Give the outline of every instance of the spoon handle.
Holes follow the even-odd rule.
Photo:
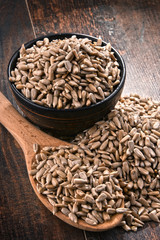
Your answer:
[[[12,105],[6,97],[0,92],[0,122],[13,136],[17,141],[23,150],[23,151],[30,148],[32,149],[32,145],[39,140],[39,136],[40,134],[45,135],[45,134],[35,127],[30,123],[23,117],[22,117]]]

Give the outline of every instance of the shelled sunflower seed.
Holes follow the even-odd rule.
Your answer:
[[[110,219],[114,214],[126,212],[127,208],[122,208],[123,197],[122,190],[116,177],[118,173],[117,171],[110,171],[104,162],[99,159],[100,155],[99,153],[93,158],[88,155],[83,149],[75,145],[69,145],[71,146],[49,147],[42,148],[35,156],[35,160],[32,164],[32,169],[30,172],[36,182],[38,192],[42,194],[46,197],[53,207],[53,214],[59,211],[68,216],[72,221],[76,222],[80,219],[82,219],[87,223],[91,225],[96,225]],[[33,148],[35,152],[35,143]]]
[[[78,39],[75,35],[70,38],[53,40],[50,43],[48,38],[44,38],[44,40],[35,42],[37,43],[26,50],[23,44],[20,50],[20,55],[16,64],[16,68],[11,73],[9,80],[14,83],[17,89],[27,98],[40,105],[61,109],[76,108],[90,105],[102,100],[107,96],[111,94],[116,87],[120,82],[120,72],[119,65],[109,42],[106,46],[102,46],[102,40],[99,38],[97,42],[92,43],[88,38]]]
[[[121,223],[121,226],[127,231],[131,230],[136,231],[138,227],[142,227],[146,221],[151,221],[160,222],[160,102],[156,102],[149,98],[143,98],[134,93],[129,97],[122,97],[114,109],[108,114],[108,120],[104,120],[96,123],[93,127],[76,136],[74,143],[81,147],[84,151],[89,153],[90,158],[94,159],[98,154],[99,161],[103,162],[109,169],[118,172],[117,176],[116,176],[119,181],[125,197],[125,207],[127,210]]]

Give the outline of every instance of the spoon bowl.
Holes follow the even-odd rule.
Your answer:
[[[69,145],[70,143],[60,140],[49,135],[43,132],[35,127],[17,112],[12,105],[4,95],[0,91],[0,121],[3,126],[10,132],[17,141],[21,147],[24,153],[27,168],[28,174],[31,169],[32,161],[34,158],[35,154],[33,151],[33,144],[35,143],[39,144],[41,148],[48,146],[54,146],[56,147],[62,145]],[[97,226],[92,226],[88,224],[82,220],[78,220],[78,223],[75,223],[66,216],[59,211],[55,215],[62,220],[67,223],[77,228],[89,231],[104,231],[112,228],[118,225],[122,219],[123,215],[122,213],[113,215],[111,219],[101,224],[95,225]],[[53,211],[53,207],[44,196],[37,191],[36,184],[32,176],[29,175],[30,182],[36,194],[39,199],[44,205],[48,210]],[[124,207],[124,201],[122,201],[122,207]]]

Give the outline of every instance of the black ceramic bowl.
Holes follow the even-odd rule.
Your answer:
[[[13,94],[17,104],[20,108],[26,117],[33,123],[43,128],[53,130],[52,132],[57,136],[72,136],[83,130],[88,128],[101,119],[109,112],[112,110],[119,99],[122,92],[123,88],[125,82],[126,70],[125,64],[123,59],[117,51],[113,47],[112,50],[119,64],[119,67],[121,71],[120,76],[121,76],[120,83],[114,91],[107,97],[103,100],[91,106],[74,109],[62,109],[58,110],[56,109],[38,105],[34,103],[30,100],[25,97],[20,91],[16,89],[15,85],[9,81],[8,82]],[[69,38],[73,35],[75,35],[79,38],[88,38],[93,41],[97,41],[97,38],[83,34],[63,33],[61,34],[53,34],[42,36],[31,41],[25,44],[25,47],[28,48],[37,42],[35,41],[41,40],[45,37],[49,38],[50,41],[54,39],[60,39]],[[11,58],[8,67],[8,79],[10,76],[11,72],[16,66],[17,59],[19,56],[19,48]],[[106,44],[103,40],[103,45],[107,45]]]

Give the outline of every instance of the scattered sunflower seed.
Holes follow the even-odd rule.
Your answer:
[[[47,158],[42,149],[37,152],[30,173],[38,184],[37,188],[40,193],[44,194],[49,192],[52,196],[53,206],[58,208],[53,211],[60,211],[69,216],[74,222],[81,218],[89,224],[94,225],[107,221],[116,212],[125,214],[120,225],[127,231],[136,231],[138,227],[143,227],[145,221],[153,221],[160,222],[160,155],[159,151],[160,137],[160,103],[156,102],[149,98],[144,99],[134,93],[130,97],[124,97],[120,99],[115,108],[108,114],[108,118],[97,123],[92,127],[77,135],[69,147],[59,147],[52,150],[48,153]],[[57,185],[52,184],[54,178],[58,181]],[[63,152],[64,159],[60,158],[60,151]],[[124,198],[124,209],[121,205]],[[49,173],[53,175],[51,181]],[[49,196],[45,194],[49,201]],[[76,162],[73,166],[74,161],[80,161]]]

